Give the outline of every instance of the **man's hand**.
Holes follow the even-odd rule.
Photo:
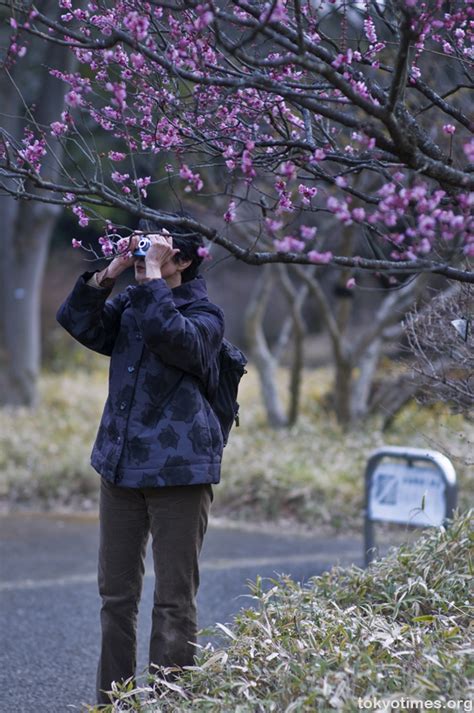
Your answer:
[[[133,267],[135,259],[133,256],[129,256],[137,247],[141,234],[133,234],[130,239],[130,240],[127,252],[114,258],[105,269],[97,274],[97,281],[100,286],[108,286],[106,281],[115,281],[120,274],[130,267]]]
[[[150,247],[147,252],[145,258],[146,275],[148,279],[154,279],[161,278],[161,268],[179,252],[179,249],[173,248],[173,242],[172,237],[165,229],[159,234],[148,235],[151,242]]]

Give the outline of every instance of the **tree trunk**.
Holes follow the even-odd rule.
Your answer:
[[[247,308],[245,318],[245,328],[247,341],[258,372],[263,402],[266,410],[269,425],[275,428],[280,428],[287,424],[285,413],[278,394],[276,369],[278,365],[269,348],[263,329],[263,319],[273,283],[273,277],[270,266],[265,266],[261,278],[256,282],[254,291]]]
[[[5,340],[4,361],[0,386],[1,404],[32,406],[37,402],[37,381],[41,360],[40,348],[41,342],[40,325],[41,289],[50,236],[56,219],[56,212],[41,204],[20,205],[15,219],[6,227],[12,238],[5,241],[0,262],[0,277],[2,284],[2,294],[3,325]]]
[[[20,202],[3,195],[0,200],[0,215],[2,227],[2,243],[0,253],[0,332],[2,343],[0,354],[1,377],[0,382],[0,404],[31,406],[37,402],[37,381],[41,360],[41,329],[40,325],[41,291],[50,238],[60,207],[34,202]],[[59,175],[63,153],[61,146],[49,134],[49,124],[58,118],[64,106],[64,85],[49,75],[49,66],[69,72],[73,67],[74,55],[63,47],[44,43],[37,45],[32,40],[25,64],[19,63],[15,66],[13,82],[6,73],[0,74],[0,94],[2,98],[2,109],[7,116],[4,125],[13,140],[19,140],[28,121],[38,133],[42,130],[52,150],[42,169],[42,175],[54,181]],[[58,15],[62,11],[53,0],[45,4],[54,7]],[[22,90],[31,92],[26,98],[20,95]],[[28,184],[27,190],[33,194],[36,190]],[[31,110],[25,110],[25,106],[31,106]],[[36,68],[32,75],[32,66]]]
[[[286,295],[291,312],[293,345],[293,352],[290,373],[288,418],[287,420],[288,426],[292,426],[296,423],[299,414],[302,378],[302,373],[304,365],[304,349],[305,325],[301,311],[308,292],[308,288],[305,284],[297,291],[293,285],[288,274],[288,270],[282,265],[278,265],[281,285]]]
[[[371,390],[374,378],[380,358],[380,352],[382,344],[382,338],[380,337],[375,339],[366,349],[359,362],[359,374],[353,385],[352,410],[354,419],[361,419],[368,415]]]
[[[334,390],[334,406],[337,419],[340,425],[345,429],[350,427],[353,419],[352,368],[351,362],[344,358],[338,358],[336,361]]]

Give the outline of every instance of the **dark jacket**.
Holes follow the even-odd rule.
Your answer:
[[[109,392],[91,458],[91,465],[107,480],[128,487],[162,486],[185,484],[219,483],[223,444],[220,425],[205,396],[209,380],[215,383],[217,376],[217,356],[223,339],[224,323],[222,310],[209,301],[204,279],[200,276],[173,289],[169,288],[164,279],[156,279],[140,285],[130,287],[109,301],[110,288],[99,289],[85,284],[93,273],[83,273],[57,313],[58,322],[80,343],[97,352],[110,356]]]

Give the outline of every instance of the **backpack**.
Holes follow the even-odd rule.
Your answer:
[[[209,402],[220,423],[223,437],[224,445],[227,443],[230,431],[234,423],[239,427],[239,405],[237,401],[237,395],[239,383],[246,370],[247,359],[241,350],[224,338],[217,360],[218,374],[217,382],[208,397]]]

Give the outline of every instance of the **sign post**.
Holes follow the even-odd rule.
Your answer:
[[[457,501],[457,486],[455,470],[450,460],[439,452],[423,449],[388,446],[376,450],[370,455],[365,472],[365,524],[364,529],[365,551],[365,565],[368,566],[375,556],[374,526],[376,522],[388,522],[418,526],[441,526],[447,518],[451,517]]]

